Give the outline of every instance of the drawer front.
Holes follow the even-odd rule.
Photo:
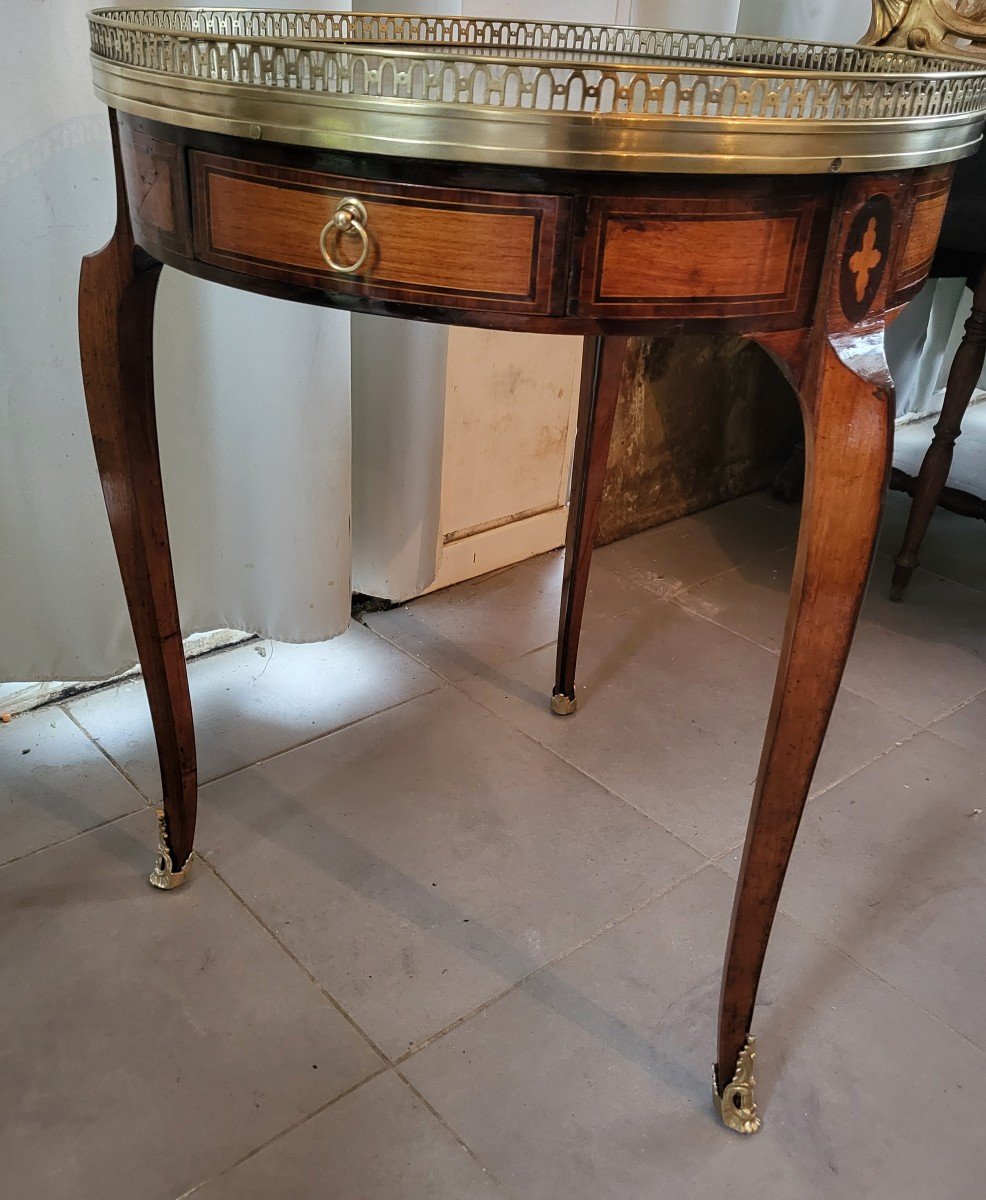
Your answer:
[[[774,318],[776,324],[796,324],[806,317],[812,303],[826,235],[829,200],[827,192],[780,196],[725,194],[709,190],[662,197],[595,197],[589,203],[577,310],[581,315],[650,318]]]
[[[355,296],[446,307],[537,313],[560,311],[564,296],[553,296],[552,280],[563,280],[564,271],[555,270],[568,204],[557,197],[441,188],[355,179],[238,160],[192,151],[196,256],[202,261],[228,269]],[[359,201],[366,216],[363,224],[358,207],[348,209],[365,228],[366,259],[352,274],[333,267],[325,258],[326,252],[341,268],[356,263],[364,247],[358,228],[326,229],[342,202],[350,197]]]

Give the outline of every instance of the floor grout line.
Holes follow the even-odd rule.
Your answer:
[[[593,784],[619,803],[625,805],[650,822],[677,842],[704,857],[706,852],[693,845],[684,838],[667,828],[652,815],[640,808],[630,800],[616,792],[588,771],[567,759],[558,751],[541,741],[531,733],[516,724],[503,714],[456,684],[451,685],[466,699],[474,703],[513,732],[518,734]]]
[[[283,755],[343,731],[414,700],[441,690],[448,683],[441,674],[413,657],[404,650],[365,625],[368,632],[394,648],[415,665],[429,670],[438,682],[433,686],[327,730],[323,730],[264,757],[234,767],[229,770],[199,781],[199,787],[203,788],[240,772],[271,761]],[[59,703],[53,706],[60,709],[107,760],[149,804],[161,804],[161,797],[152,797],[139,786],[101,743],[69,710]],[[271,639],[251,638],[191,659],[189,663],[207,658],[213,658],[241,648],[253,641],[267,641]],[[139,670],[134,676],[121,682],[143,684],[143,674]]]
[[[16,863],[22,862],[45,852],[62,846],[138,814],[150,811],[150,807],[145,801],[135,808],[105,819],[50,843],[40,846],[0,863],[0,871]]]
[[[253,761],[230,769],[200,782],[199,787],[202,789],[241,773],[266,764],[295,751],[349,730],[363,723],[393,711],[405,705],[434,694],[448,685],[441,680],[436,686],[410,696],[346,722],[334,728],[326,730]]]
[[[858,968],[866,974],[889,989],[965,1042],[980,1054],[986,1056],[986,1046],[981,1046],[953,1026],[936,1012],[929,1008],[909,992],[860,961],[851,953],[786,909],[780,904],[777,910],[778,914],[795,924],[802,932],[822,943]],[[732,876],[716,864],[710,864],[720,871],[732,880]]]
[[[920,734],[928,731],[923,727],[917,727],[898,740],[878,753],[874,757],[859,765],[807,797],[805,807],[822,797],[835,788],[851,779],[860,772],[867,769],[900,749]]]
[[[396,1070],[390,1065],[384,1065],[370,1075],[350,1086],[315,1109],[299,1118],[289,1125],[271,1136],[235,1161],[216,1173],[201,1180],[174,1199],[183,1200],[193,1195],[206,1185],[219,1179],[257,1155],[279,1140],[323,1113],[367,1084],[387,1073]]]
[[[364,722],[393,711],[403,705],[435,693],[449,685],[441,680],[436,686],[355,718],[336,727],[324,731],[253,761],[239,765],[219,774],[200,780],[198,784],[200,791],[223,780],[265,764],[292,752],[350,729]],[[115,768],[151,806],[161,805],[161,798],[148,796],[126,773],[98,741],[73,718],[74,722],[102,753]]]
[[[319,991],[330,1004],[358,1034],[374,1053],[390,1068],[395,1063],[377,1044],[348,1011],[314,975],[294,952],[290,949],[270,926],[221,873],[217,866],[204,856],[198,855],[199,860],[229,892],[257,924],[262,928],[281,950]]]
[[[466,1152],[478,1167],[509,1200],[516,1200],[514,1195],[492,1169],[485,1164],[476,1152],[445,1117],[402,1072],[395,1064],[394,1071],[397,1076],[416,1098],[446,1130]]]
[[[476,677],[475,673],[463,678],[445,678],[447,684],[468,700],[473,702],[508,728],[563,763],[601,789],[618,802],[625,804],[681,844],[703,856],[705,852],[667,828],[631,801],[615,792],[588,772],[565,758],[558,752],[467,691],[462,685]],[[553,638],[542,644],[528,649],[517,655],[507,655],[501,660],[483,665],[493,667],[518,662],[556,643],[557,639]],[[391,641],[384,634],[378,633],[380,637],[432,671],[440,673],[434,666],[414,657],[403,647]],[[651,600],[664,604],[664,599],[638,584],[638,589],[646,593]],[[627,613],[611,614],[606,620],[621,620]],[[612,575],[617,573],[607,567]]]
[[[888,707],[880,701],[859,692],[842,682],[839,689],[867,703],[872,704],[885,713],[897,719],[907,721],[921,729],[928,729],[933,724],[943,719],[985,693],[985,689],[961,700],[952,708],[935,716],[925,723]],[[779,659],[780,651],[699,611],[687,607],[679,601],[681,597],[687,594],[688,588],[672,597],[670,601],[687,614],[705,621],[724,631],[734,635]],[[908,640],[906,636],[884,626],[880,626],[884,633],[905,642]],[[850,647],[850,658],[853,653]]]
[[[224,877],[216,864],[200,856],[202,862],[250,916],[268,935],[335,1009],[384,1062],[379,1070],[350,1089],[345,1095],[391,1069],[469,1155],[476,1164],[505,1195],[512,1198],[512,1193],[435,1106],[411,1083],[399,1068],[415,1055],[516,990],[535,975],[558,964],[590,944],[614,927],[622,924],[713,864],[721,855],[731,853],[732,847],[696,864],[687,872],[660,890],[612,917],[577,942],[569,946],[444,1027],[417,1042],[413,1049],[392,1058],[385,1053],[347,1010],[314,975],[268,924]],[[301,1119],[246,1155],[238,1162],[219,1174],[224,1174],[328,1107],[341,1097],[337,1097],[306,1117]],[[184,1200],[210,1180],[204,1180],[176,1200]]]
[[[415,1043],[414,1048],[392,1058],[381,1048],[348,1011],[314,975],[300,959],[222,874],[218,866],[206,857],[199,855],[199,859],[247,912],[375,1052],[390,1066],[398,1066],[438,1039],[497,1002],[542,970],[555,964],[575,953],[615,926],[621,924],[660,899],[680,884],[690,879],[735,849],[735,844],[710,857],[702,856],[701,861],[663,888],[613,916],[575,943],[571,944],[547,961],[537,966],[447,1025]]]
[[[64,715],[92,744],[106,759],[110,764],[137,792],[146,802],[151,803],[150,798],[138,784],[109,752],[75,716],[68,707],[61,703],[56,705]],[[142,679],[142,675],[137,677]]]
[[[944,720],[958,712],[958,711],[974,701],[986,696],[986,688],[971,696],[958,702],[954,706],[933,719],[922,727],[930,732],[934,732],[932,726]],[[944,740],[951,742],[952,741],[943,735],[939,734]],[[956,745],[960,743],[950,743]]]
[[[380,1068],[342,1093],[271,1137],[218,1174],[200,1182],[176,1199],[183,1200],[208,1183],[232,1170],[281,1138],[320,1114],[337,1102],[379,1076],[391,1070],[462,1147],[490,1180],[509,1198],[513,1196],[492,1170],[483,1163],[475,1152],[439,1111],[414,1086],[398,1068],[398,1060],[391,1059],[346,1009],[312,973],[292,950],[286,946],[276,933],[225,878],[216,865],[200,855],[200,860],[220,883],[295,965],[382,1061]],[[405,1061],[409,1055],[403,1055],[399,1061]]]
[[[716,620],[707,614],[685,606],[681,601],[682,597],[688,594],[691,589],[685,589],[670,598],[670,602],[686,614],[695,617],[729,633],[755,646],[776,658],[780,657],[780,650],[767,645],[751,636],[724,624]]]
[[[624,923],[660,900],[680,885],[690,880],[714,864],[711,858],[694,865],[690,870],[657,892],[653,893],[629,908],[612,917],[576,943],[567,947],[547,961],[537,966],[495,994],[489,997],[442,1028],[415,1043],[414,1048],[404,1052],[393,1059],[393,1065],[399,1067],[422,1051],[517,990],[538,974],[555,966],[581,950],[614,928]],[[736,847],[731,847],[724,853],[728,853]]]
[[[752,564],[779,554],[786,550],[796,549],[797,541],[784,543],[769,551],[764,551],[735,562],[722,570],[678,586],[665,593],[658,593],[632,577],[622,575],[615,567],[607,566],[608,570],[625,581],[635,583],[639,587],[648,592],[657,600],[672,602],[690,591],[722,578]]]
[[[611,788],[589,771],[568,759],[559,751],[543,742],[499,711],[487,704],[454,682],[452,686],[466,698],[474,702],[502,723],[569,767],[600,788],[614,799],[626,805],[684,846],[705,857],[706,851],[690,842],[661,823],[657,818]],[[835,787],[845,782],[859,772],[871,766],[904,745],[919,733],[926,731],[926,726],[916,726],[909,733],[872,757],[807,797],[805,807]],[[899,718],[899,714],[889,714]]]
[[[365,625],[368,630],[387,644],[402,653],[418,666],[423,666],[443,680],[443,685],[448,684],[454,685],[463,678],[462,676],[453,677],[444,673],[441,667],[428,662],[415,654],[405,646],[393,640],[383,633]],[[482,663],[487,667],[495,667],[519,660],[555,644],[557,638],[553,636],[546,641],[517,654],[508,653],[501,658],[497,656],[493,661]],[[476,672],[470,672],[464,678],[471,678]]]
[[[986,1047],[979,1045],[911,994],[858,960],[846,950],[811,928],[782,908],[778,910],[787,918],[793,921],[805,932],[813,936],[838,953],[872,978],[885,986],[929,1017],[944,1028],[948,1030],[986,1058]]]

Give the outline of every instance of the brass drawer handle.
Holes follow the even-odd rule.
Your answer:
[[[367,213],[364,205],[358,198],[346,197],[339,202],[334,215],[322,230],[320,237],[320,247],[322,255],[329,266],[336,272],[349,274],[357,272],[366,260],[369,252],[369,239],[366,231]],[[341,235],[350,231],[356,232],[362,244],[360,253],[356,260],[350,264],[340,263],[334,259],[328,244],[329,236],[333,234],[333,248]]]

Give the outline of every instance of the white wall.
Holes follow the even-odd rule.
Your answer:
[[[741,0],[692,0],[686,3],[679,0],[633,0],[630,23],[641,27],[674,28],[718,32],[730,32],[734,30]]]
[[[845,43],[855,43],[864,35],[869,25],[871,10],[870,0],[741,0],[737,30],[744,34]]]

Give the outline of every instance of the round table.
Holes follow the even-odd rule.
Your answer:
[[[714,1096],[725,1125],[748,1134],[757,1130],[751,1025],[760,972],[788,860],[847,657],[871,563],[890,461],[894,396],[882,349],[886,324],[921,286],[931,262],[956,160],[976,151],[986,110],[986,75],[974,64],[922,54],[717,35],[519,21],[216,9],[105,10],[89,14],[96,93],[109,105],[117,184],[118,222],[109,245],[83,261],[79,305],[83,375],[96,456],[152,715],[163,783],[159,857],[150,882],[166,889],[185,881],[192,853],[197,793],[194,735],[164,507],[155,426],[151,345],[155,291],[162,264],[226,285],[302,302],[443,323],[584,336],[585,343],[552,709],[561,716],[573,713],[579,631],[626,338],[697,330],[740,333],[765,348],[799,394],[806,433],[808,471],[789,613],[737,889],[723,977]]]

